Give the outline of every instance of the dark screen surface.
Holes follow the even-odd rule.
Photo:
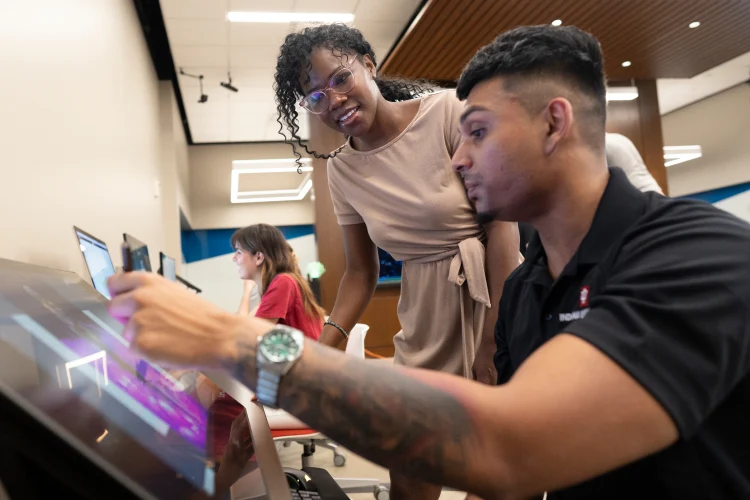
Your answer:
[[[42,424],[49,422],[65,430],[64,438],[70,446],[92,455],[96,462],[113,468],[125,483],[130,483],[158,498],[207,498],[215,493],[215,461],[209,428],[210,410],[201,405],[179,376],[142,359],[129,348],[130,340],[123,333],[123,327],[106,313],[107,300],[74,274],[0,259],[0,390],[11,400],[15,401]]]
[[[124,241],[128,243],[130,247],[132,258],[133,271],[139,271],[152,272],[152,267],[150,261],[147,244],[126,233],[123,235]]]

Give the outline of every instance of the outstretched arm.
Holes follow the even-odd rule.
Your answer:
[[[442,373],[386,367],[354,359],[308,342],[303,358],[285,378],[279,393],[281,407],[344,446],[374,462],[430,482],[455,487],[489,499],[523,497],[574,484],[665,448],[677,438],[676,426],[659,404],[630,376],[593,346],[569,334],[553,339],[530,358],[507,386],[493,388]],[[253,342],[240,342],[238,361],[244,381],[252,387],[255,382],[255,350]]]
[[[351,450],[379,464],[434,483],[450,486],[490,499],[522,497],[574,484],[659,451],[679,437],[674,422],[656,400],[622,368],[592,345],[570,334],[560,334],[539,348],[504,386],[492,387],[440,373],[384,366],[350,358],[338,351],[307,341],[302,357],[282,380],[280,400],[281,407]],[[252,390],[256,382],[256,341],[272,327],[263,320],[229,314],[156,275],[135,273],[111,279],[110,313],[122,320],[133,337],[133,346],[157,362],[209,368],[223,366],[232,369]]]

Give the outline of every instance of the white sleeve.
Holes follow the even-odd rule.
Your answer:
[[[607,163],[609,167],[617,167],[623,170],[631,183],[642,192],[653,191],[663,194],[663,191],[648,170],[643,160],[634,144],[624,135],[612,133],[606,133],[606,151]]]

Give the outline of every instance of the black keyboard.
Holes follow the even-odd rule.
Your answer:
[[[310,491],[304,491],[290,490],[293,500],[322,500],[318,492]]]

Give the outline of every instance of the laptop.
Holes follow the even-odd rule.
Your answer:
[[[178,374],[147,362],[139,368],[140,357],[130,350],[130,340],[120,324],[107,314],[108,301],[75,274],[0,259],[0,429],[0,476],[11,498],[36,498],[54,494],[78,498],[209,499],[230,498],[229,491],[217,491],[216,471],[207,412]],[[257,498],[288,499],[292,498],[262,409],[250,402],[249,390],[223,373],[209,375],[224,389],[246,405],[257,458],[257,470],[243,478]],[[25,474],[18,474],[18,467],[26,467]]]
[[[126,233],[123,234],[124,241],[128,243],[130,247],[133,262],[132,263],[134,271],[140,271],[151,272],[152,269],[147,245],[140,240]]]
[[[96,290],[108,299],[111,299],[107,285],[107,279],[115,273],[115,269],[108,250],[106,243],[99,239],[75,226],[74,231],[77,237],[80,249],[82,253],[93,285]]]
[[[176,268],[176,264],[175,259],[168,256],[162,252],[160,252],[160,265],[159,274],[168,279],[172,281],[177,281]]]

